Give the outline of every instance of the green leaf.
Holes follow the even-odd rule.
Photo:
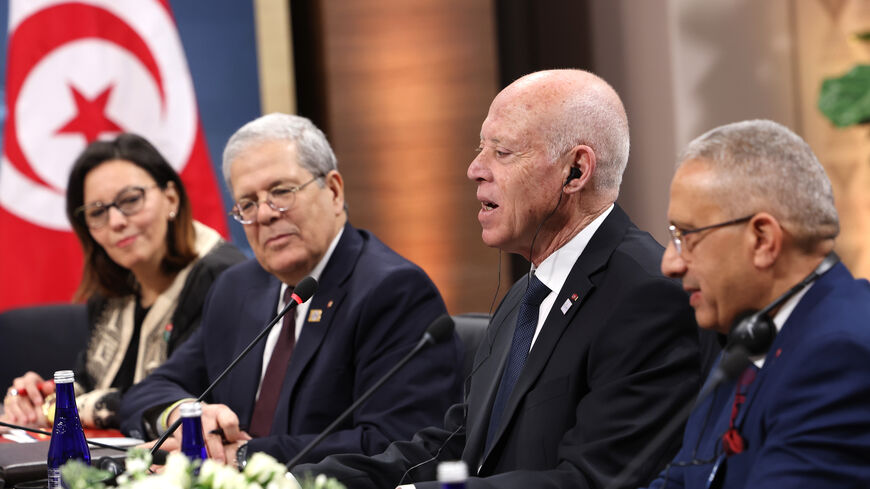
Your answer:
[[[870,121],[870,65],[862,65],[856,66],[843,76],[825,79],[822,84],[818,104],[820,111],[834,124],[839,127],[845,127]]]

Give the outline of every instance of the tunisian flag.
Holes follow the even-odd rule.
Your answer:
[[[193,205],[194,217],[226,235],[226,223],[216,179],[213,173],[198,114],[193,85],[168,0],[10,0],[6,92],[7,118],[3,135],[3,154],[0,163],[0,310],[36,303],[69,301],[80,279],[82,264],[81,249],[64,214],[65,188],[72,163],[89,142],[113,137],[120,132],[136,132],[151,141],[181,175]]]

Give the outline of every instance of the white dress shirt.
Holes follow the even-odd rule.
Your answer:
[[[532,266],[532,271],[542,283],[548,287],[551,291],[542,302],[539,308],[538,321],[530,348],[530,352],[540,332],[550,310],[553,306],[558,295],[573,267],[594,234],[614,208],[613,203],[605,211],[584,228],[567,243],[549,256],[537,267]],[[415,484],[405,484],[396,489],[415,489]]]
[[[267,336],[263,356],[260,379],[261,384],[269,363],[269,361],[279,338],[282,328],[274,326]],[[325,267],[332,255],[343,233],[344,229],[343,227],[334,238],[325,254],[309,275],[313,278],[319,281],[321,275]],[[310,303],[310,300],[297,306],[295,320],[295,336],[297,341],[303,327]],[[282,283],[279,293],[279,300],[276,311],[276,316],[286,305],[283,299],[288,284]],[[257,395],[257,399],[259,396],[260,388],[258,386]]]

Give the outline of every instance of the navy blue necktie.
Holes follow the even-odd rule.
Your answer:
[[[499,427],[503,411],[519,377],[529,353],[535,331],[537,327],[540,305],[551,291],[533,274],[521,302],[518,314],[517,323],[510,350],[501,379],[492,410],[488,429],[486,447],[489,448],[493,438]]]

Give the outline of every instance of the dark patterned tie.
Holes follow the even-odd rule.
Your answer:
[[[744,440],[735,424],[736,419],[742,406],[745,402],[749,388],[756,376],[758,369],[754,364],[750,364],[741,375],[737,383],[729,424],[729,428],[722,437],[723,448],[727,456],[739,454],[744,450],[745,446]]]
[[[261,383],[259,396],[254,407],[248,432],[255,437],[263,437],[270,434],[274,416],[291,355],[295,344],[295,315],[296,309],[286,314],[283,319],[281,331]],[[288,286],[284,294],[284,304],[289,303],[294,288]]]
[[[537,325],[540,305],[551,291],[533,274],[521,302],[518,314],[517,324],[508,356],[493,406],[487,434],[487,441],[486,446],[488,450],[495,434],[499,428],[502,413],[519,376],[526,361]]]

